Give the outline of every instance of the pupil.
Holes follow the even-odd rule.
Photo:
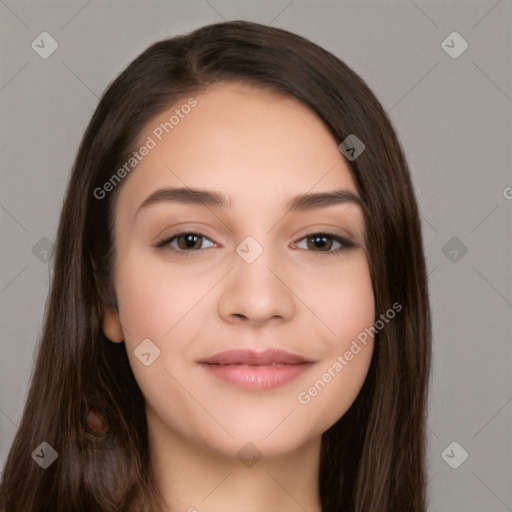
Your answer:
[[[327,239],[328,238],[322,235],[320,236],[314,236],[312,237],[313,243],[314,244],[316,248],[323,249],[328,249],[331,247],[327,246],[326,248],[326,242],[328,245]]]
[[[183,236],[184,240],[185,246],[187,248],[193,248],[196,244],[197,241],[199,237],[197,235],[191,234],[187,234]]]

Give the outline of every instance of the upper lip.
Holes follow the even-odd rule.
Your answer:
[[[246,349],[239,349],[237,350],[229,350],[218,353],[207,359],[200,360],[199,363],[224,365],[233,364],[256,366],[264,366],[274,364],[286,364],[293,365],[312,362],[298,355],[278,349],[269,349],[264,351],[258,352]]]

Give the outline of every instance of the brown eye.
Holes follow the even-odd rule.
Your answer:
[[[168,249],[180,252],[195,252],[207,247],[211,247],[215,244],[210,239],[200,233],[190,232],[182,232],[164,239],[156,243],[155,247],[164,249]],[[205,243],[210,244],[204,247]]]
[[[183,250],[187,250],[189,249],[196,250],[201,248],[203,237],[200,235],[192,233],[187,233],[176,236],[178,243],[178,247]]]
[[[308,243],[307,241],[308,248],[313,250],[317,249],[323,251],[327,251],[331,249],[332,245],[332,237],[321,234],[314,234],[316,235],[311,235],[307,237]]]
[[[324,233],[320,232],[311,234],[305,237],[293,245],[297,247],[309,250],[315,252],[323,252],[329,255],[335,255],[351,248],[356,247],[356,244],[347,239],[332,233]],[[304,240],[306,245],[304,248]]]

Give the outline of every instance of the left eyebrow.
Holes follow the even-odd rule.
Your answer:
[[[141,209],[153,204],[165,202],[178,202],[186,204],[194,204],[217,208],[225,208],[231,206],[231,197],[225,195],[219,192],[202,189],[190,188],[165,188],[159,189],[150,194],[141,204],[138,208],[135,215],[137,215]],[[302,194],[291,198],[286,202],[287,213],[292,212],[313,210],[330,206],[342,203],[351,203],[357,205],[362,206],[362,202],[359,196],[348,190],[334,190],[336,191]]]
[[[304,211],[327,207],[333,205],[343,203],[351,203],[357,205],[362,206],[362,202],[359,196],[348,190],[338,190],[330,192],[312,193],[302,194],[290,199],[287,204],[287,212]]]

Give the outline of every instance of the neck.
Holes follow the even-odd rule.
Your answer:
[[[154,418],[148,422],[152,469],[157,486],[168,508],[166,512],[305,512],[321,512],[318,483],[321,437],[316,438],[291,452],[258,458],[259,450],[253,445],[246,445],[245,441],[240,443],[240,448],[245,447],[241,455],[230,456],[219,452],[208,446],[194,442],[176,432],[170,432],[168,428]]]

